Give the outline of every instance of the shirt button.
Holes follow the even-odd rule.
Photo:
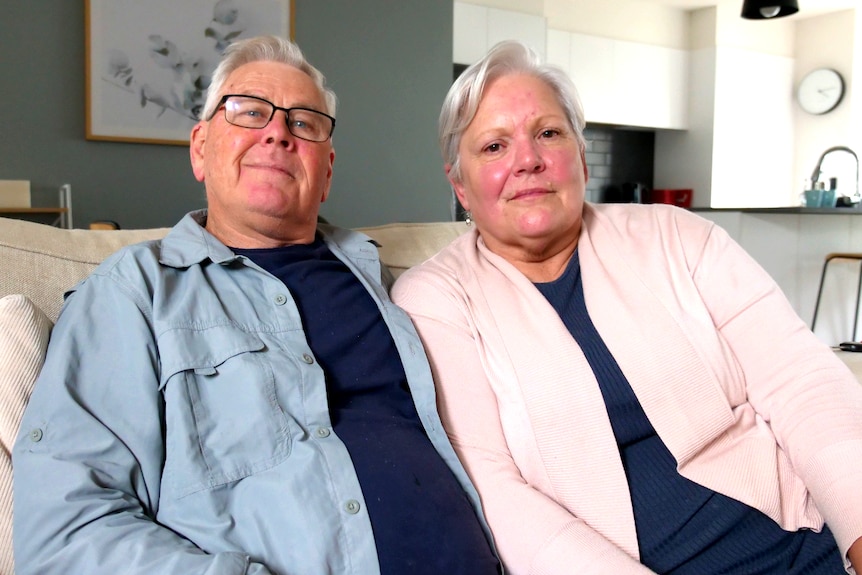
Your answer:
[[[327,428],[323,427],[316,429],[316,435],[320,438],[327,438],[330,434],[330,430]]]
[[[32,442],[38,442],[42,440],[43,434],[42,430],[38,428],[33,428],[29,433],[29,437]]]
[[[276,305],[280,306],[284,305],[287,301],[287,297],[283,294],[277,294],[274,298],[273,300]]]
[[[307,353],[302,354],[302,360],[306,363],[311,365],[314,361],[313,357]]]
[[[360,503],[355,500],[350,500],[346,502],[344,507],[347,512],[351,514],[355,514],[359,512],[360,508]]]

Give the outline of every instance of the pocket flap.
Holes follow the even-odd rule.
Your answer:
[[[215,374],[219,365],[239,354],[263,350],[266,345],[257,334],[245,331],[233,324],[224,324],[200,328],[173,328],[160,335],[158,343],[161,365],[160,386],[164,386],[167,380],[173,375],[182,371],[193,370],[201,374]]]

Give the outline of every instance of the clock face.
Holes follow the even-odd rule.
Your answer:
[[[836,70],[821,68],[811,72],[803,78],[799,85],[797,93],[797,99],[802,109],[811,114],[824,114],[834,109],[840,102],[844,94],[844,82],[842,77]]]

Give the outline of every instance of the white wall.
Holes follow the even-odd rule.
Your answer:
[[[792,30],[792,24],[768,22],[757,42],[744,42],[736,20],[742,20],[735,10],[733,21],[727,8],[711,7],[690,12],[689,23],[693,41],[690,60],[689,129],[684,132],[658,132],[656,137],[655,188],[691,188],[695,190],[693,205],[700,207],[775,207],[791,205],[793,154],[793,117],[792,113],[793,59],[780,54],[787,51],[788,29]]]
[[[656,131],[654,167],[654,189],[692,189],[696,191],[692,204],[697,207],[709,207],[711,198],[709,192],[712,188],[712,164],[714,145],[714,127],[716,50],[714,46],[694,50],[690,53],[689,66],[689,108],[688,131]]]
[[[833,146],[841,145],[850,147],[858,154],[862,154],[862,101],[862,89],[854,89],[854,78],[862,79],[862,72],[854,75],[854,66],[862,67],[862,58],[853,55],[861,50],[862,37],[857,39],[856,30],[860,30],[857,20],[862,19],[862,10],[848,10],[800,21],[797,26],[798,47],[795,54],[796,62],[794,85],[798,84],[804,75],[817,67],[827,67],[835,69],[841,73],[847,83],[847,93],[836,109],[826,115],[809,115],[795,105],[793,120],[796,130],[794,157],[795,161],[794,184],[799,189],[810,175],[823,151]]]
[[[544,0],[469,0],[469,3],[479,5],[501,9],[515,11],[533,15],[544,16]]]
[[[547,18],[548,27],[552,29],[681,49],[688,48],[688,31],[685,11],[658,3],[630,0],[463,0],[473,4],[543,16]]]
[[[793,102],[792,97],[793,59],[735,47],[718,46],[715,73],[715,107],[713,113],[714,130],[711,190],[711,207],[718,208],[742,207],[783,207],[796,203],[798,192],[792,184],[793,162]]]
[[[796,43],[794,19],[782,18],[774,20],[748,20],[740,17],[741,0],[719,2],[716,7],[716,27],[715,42],[717,46],[733,47],[754,52],[789,57],[793,57]]]
[[[544,0],[545,15],[551,28],[584,34],[680,49],[688,49],[689,37],[686,13],[682,10],[656,3],[630,0],[597,1],[593,0]]]

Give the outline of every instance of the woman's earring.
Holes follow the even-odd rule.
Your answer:
[[[465,213],[465,222],[467,227],[470,227],[472,224],[472,219],[471,214],[469,211]]]

